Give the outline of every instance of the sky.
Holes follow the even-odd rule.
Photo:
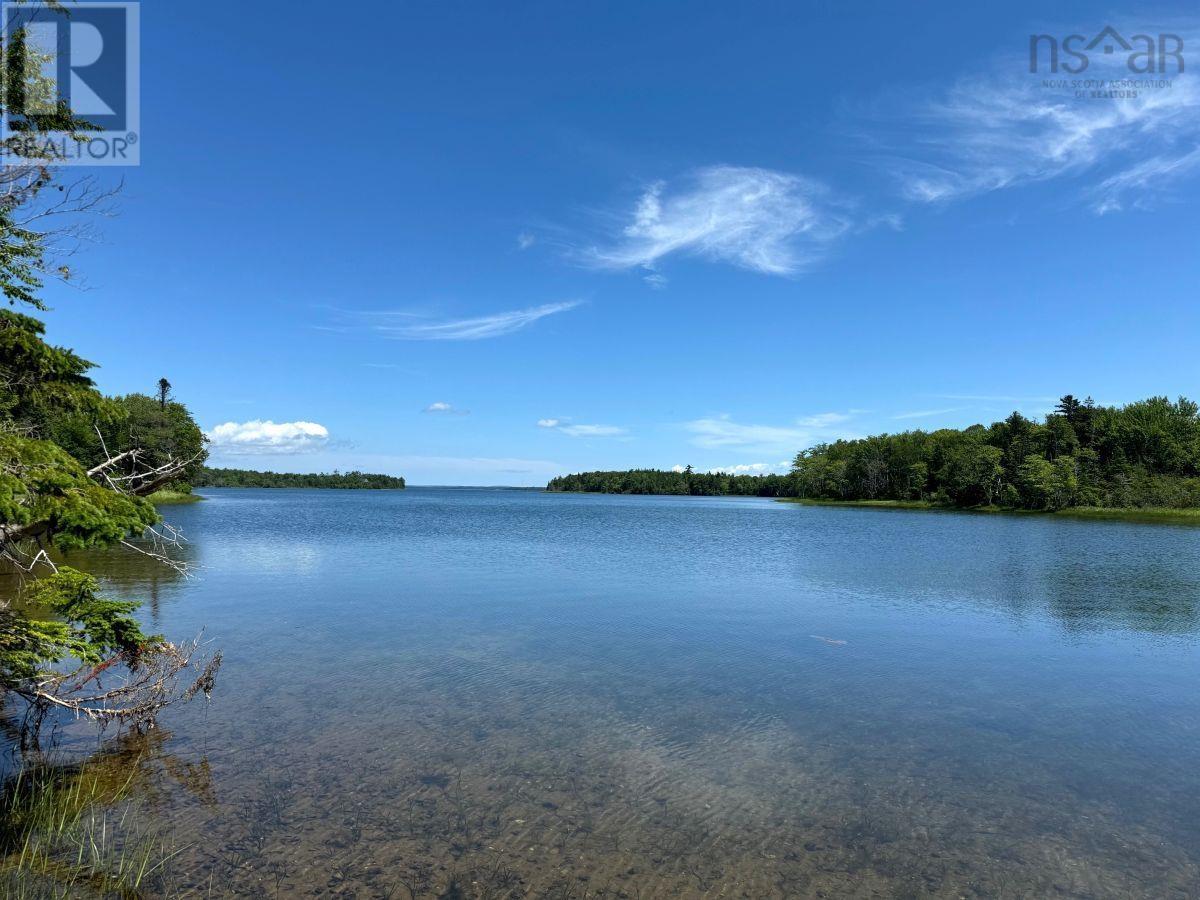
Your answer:
[[[165,375],[211,438],[211,464],[282,471],[362,470],[404,475],[411,484],[538,485],[563,472],[639,467],[782,471],[800,448],[841,437],[992,422],[1015,410],[1041,416],[1065,392],[1116,405],[1152,395],[1199,395],[1200,87],[1190,71],[1138,76],[1098,44],[1084,73],[1029,74],[1029,35],[1179,34],[1186,64],[1200,69],[1200,15],[1193,4],[1104,8],[1092,3],[778,3],[378,2],[339,7],[300,1],[184,4],[145,0],[141,14],[141,165],[99,174],[124,179],[116,213],[72,262],[83,284],[47,288],[49,338],[101,363],[95,379],[107,393],[148,392]],[[1093,96],[1070,80],[1140,80],[1132,96]]]

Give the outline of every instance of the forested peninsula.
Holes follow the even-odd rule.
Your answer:
[[[300,473],[282,473],[237,469],[204,467],[191,481],[195,487],[289,488],[370,489],[383,489],[396,490],[405,488],[406,483],[403,477],[366,473],[358,471],[308,474]]]
[[[546,488],[550,491],[702,495],[751,495],[831,501],[1054,511],[1074,508],[1200,510],[1200,419],[1196,402],[1156,397],[1119,407],[1103,406],[1067,394],[1041,423],[1015,412],[1002,421],[960,429],[920,430],[819,444],[797,454],[788,475],[753,476],[652,470],[585,473],[554,478]]]

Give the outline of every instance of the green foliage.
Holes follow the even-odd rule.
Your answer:
[[[191,482],[198,487],[298,488],[383,489],[404,489],[406,485],[404,477],[365,473],[354,471],[344,473],[318,474],[281,473],[221,468],[201,468]]]
[[[87,471],[104,458],[101,434],[115,454],[145,442],[142,466],[188,450],[203,450],[203,437],[182,406],[170,402],[164,389],[161,404],[136,396],[109,400],[98,391],[88,374],[93,365],[72,351],[46,343],[42,322],[12,310],[0,310],[0,558],[40,573],[42,556],[29,542],[35,539],[64,551],[109,546],[159,521],[152,504],[96,481]],[[84,141],[95,128],[77,117],[57,97],[42,70],[54,58],[27,42],[19,29],[3,38],[0,109],[6,120],[4,190],[0,199],[0,290],[10,306],[46,308],[37,293],[47,272],[66,278],[67,270],[53,266],[55,243],[28,223],[43,221],[48,210],[60,216],[95,209],[87,178],[69,188],[53,183],[62,140]],[[82,664],[95,663],[120,652],[130,664],[147,641],[132,615],[135,605],[100,598],[92,576],[63,566],[50,574],[28,582],[18,598],[0,598],[0,689],[32,690],[31,678],[69,657]],[[155,486],[151,478],[138,486],[148,491]],[[49,203],[38,199],[51,190]]]
[[[785,476],[772,475],[758,476],[692,472],[690,468],[683,472],[657,470],[603,471],[588,472],[557,477],[549,482],[546,490],[554,492],[582,492],[714,496],[723,495],[764,496],[786,496],[789,488],[789,479]]]
[[[82,465],[52,442],[0,432],[0,523],[10,526],[30,526],[44,523],[43,531],[59,549],[66,550],[111,545],[132,534],[137,534],[159,520],[152,505],[143,499],[108,490],[89,478]]]
[[[991,505],[1038,510],[1057,510],[1075,506],[1123,508],[1149,507],[1190,508],[1200,506],[1200,420],[1197,404],[1182,398],[1174,402],[1160,396],[1121,407],[1102,407],[1067,394],[1041,424],[1014,413],[1004,421],[963,430],[917,431],[821,445],[796,455],[792,477],[796,496],[817,499],[870,500],[923,500],[965,507]]]
[[[826,500],[933,503],[963,507],[995,506],[1036,510],[1059,510],[1072,507],[1192,509],[1200,506],[1200,419],[1197,404],[1185,399],[1150,398],[1121,408],[1099,406],[1067,395],[1041,424],[1014,412],[1004,421],[957,430],[915,431],[821,444],[797,453],[790,476],[743,476],[652,470],[583,473],[556,477],[546,490],[646,494],[752,495]]]
[[[0,233],[4,238],[0,243],[0,289],[10,304],[21,302],[43,310],[45,305],[34,294],[43,284],[39,273],[45,264],[41,233],[16,225],[12,209],[0,206]]]
[[[122,652],[132,659],[149,640],[131,614],[139,604],[105,599],[98,596],[96,580],[91,576],[68,567],[60,567],[57,572],[30,583],[20,596],[21,613],[6,609],[0,622],[0,687],[16,688],[48,666],[71,656],[82,663],[98,664],[111,655]],[[35,618],[40,615],[54,618]]]
[[[48,344],[44,339],[44,324],[34,318],[8,310],[0,310],[0,420],[36,436],[49,438],[57,426],[71,418],[84,422],[108,422],[118,415],[116,408],[99,393],[87,373],[94,365],[70,350]]]
[[[100,423],[82,414],[66,416],[54,424],[53,439],[88,466],[94,466],[106,458],[105,449],[114,456],[131,449],[141,450],[135,464],[143,469],[161,466],[172,460],[191,460],[179,480],[185,484],[199,473],[207,456],[205,436],[184,405],[173,401],[164,401],[137,393],[108,399],[108,416]],[[131,460],[123,469],[131,471],[134,464]],[[103,439],[103,444],[97,436],[97,427]]]

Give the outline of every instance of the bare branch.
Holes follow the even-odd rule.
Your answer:
[[[204,662],[197,657],[202,643],[198,639],[183,645],[165,642],[141,648],[135,653],[120,653],[95,666],[87,665],[68,673],[48,673],[31,685],[14,691],[31,705],[41,718],[51,708],[68,709],[78,716],[102,723],[152,722],[160,710],[176,702],[186,702],[201,693],[209,697],[223,656],[218,652]],[[116,679],[116,685],[106,690],[101,683],[101,676],[107,674]],[[190,670],[195,675],[186,688],[181,689],[180,681]],[[94,683],[93,690],[84,690]]]

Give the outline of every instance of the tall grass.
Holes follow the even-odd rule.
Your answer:
[[[9,898],[117,897],[136,898],[158,895],[164,868],[177,851],[137,822],[135,808],[127,801],[137,767],[103,760],[74,766],[41,765],[27,768],[4,785],[0,806],[0,884]]]

